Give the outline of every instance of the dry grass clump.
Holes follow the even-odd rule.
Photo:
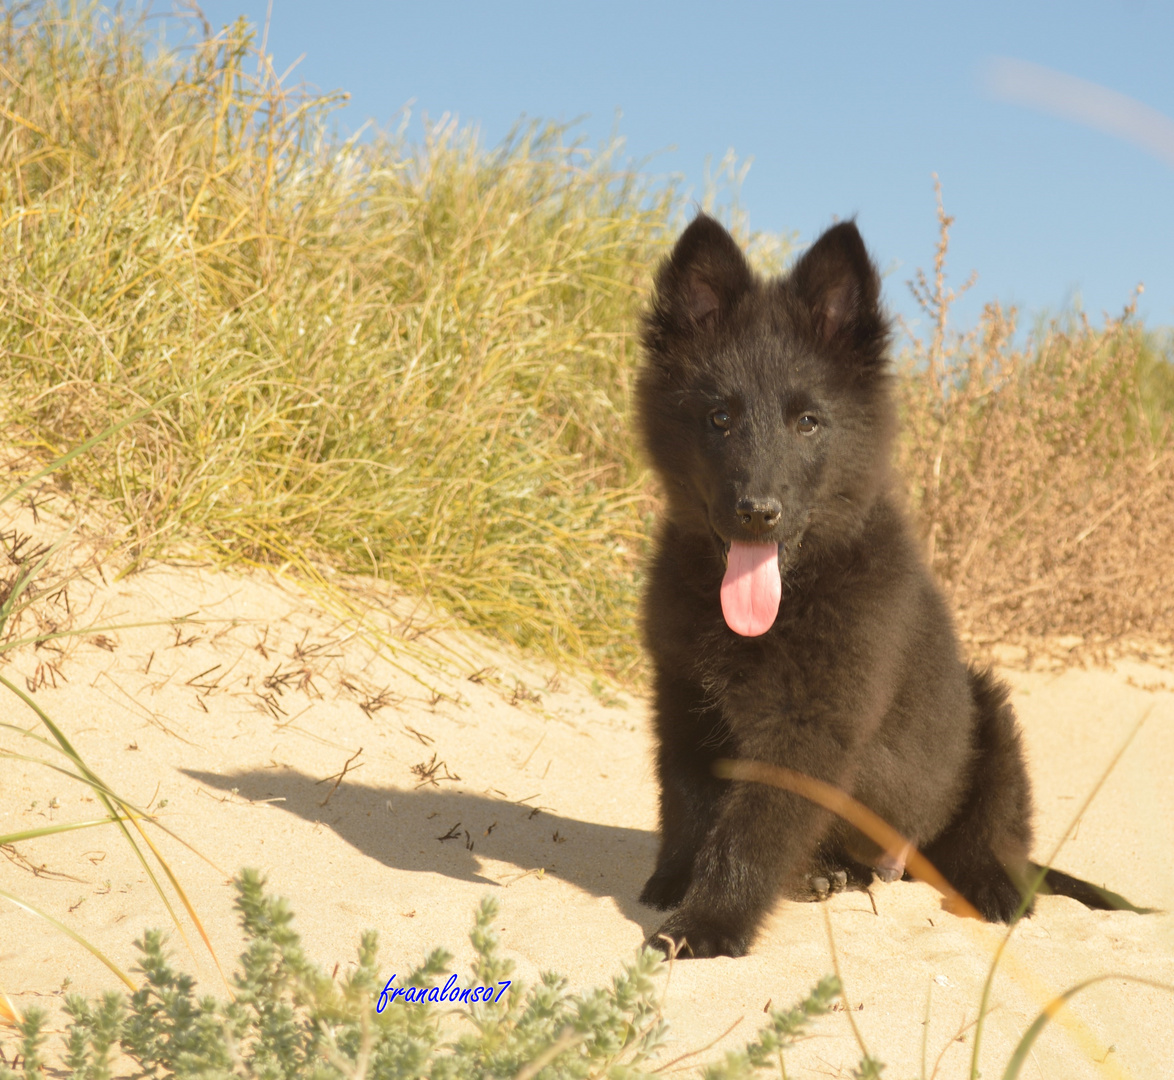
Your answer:
[[[900,455],[935,573],[951,593],[961,627],[978,647],[1039,637],[1078,636],[1091,648],[1127,641],[1142,645],[1174,639],[1174,446],[1170,425],[1174,396],[1174,371],[1158,339],[1133,321],[1133,307],[1096,329],[1082,316],[1042,326],[1025,348],[1014,347],[1015,315],[988,304],[974,333],[950,336],[945,325],[953,292],[943,284],[949,219],[942,210],[939,190],[940,239],[932,286],[921,274],[914,288],[930,319],[932,338],[907,350],[900,392],[905,416]]]
[[[598,153],[564,143],[560,128],[532,126],[492,153],[450,123],[436,127],[422,147],[385,135],[366,143],[338,140],[328,126],[334,99],[287,90],[253,47],[246,22],[177,54],[151,49],[144,26],[89,8],[7,8],[0,34],[0,417],[24,439],[55,456],[148,403],[159,409],[71,465],[66,479],[114,499],[133,530],[139,559],[192,538],[230,558],[375,572],[517,642],[625,668],[637,652],[632,624],[647,489],[626,422],[636,309],[679,202],[673,190],[626,170],[614,149]]]

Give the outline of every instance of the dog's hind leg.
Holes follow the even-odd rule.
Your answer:
[[[969,675],[975,713],[974,752],[966,795],[949,826],[922,851],[954,887],[989,921],[1009,922],[1020,907],[1030,872],[1029,854],[1032,840],[1032,801],[1019,730],[1006,686],[995,679],[990,672],[971,669]]]

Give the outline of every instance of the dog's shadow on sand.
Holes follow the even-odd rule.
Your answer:
[[[657,834],[645,830],[597,824],[561,815],[541,806],[537,798],[521,802],[430,786],[411,791],[367,785],[345,778],[331,794],[334,781],[322,782],[294,768],[217,773],[181,768],[183,774],[205,786],[254,802],[262,802],[333,830],[359,852],[392,868],[413,872],[430,872],[489,886],[506,886],[526,873],[541,869],[598,897],[612,896],[623,915],[648,933],[663,920],[663,914],[641,905],[636,898],[655,861]],[[517,872],[481,871],[481,858],[516,866]]]

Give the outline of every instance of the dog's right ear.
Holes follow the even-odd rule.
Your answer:
[[[663,331],[686,331],[699,327],[711,327],[721,322],[739,298],[752,284],[752,272],[741,250],[728,231],[713,218],[701,212],[681,235],[668,258],[664,260],[656,274],[653,316]]]

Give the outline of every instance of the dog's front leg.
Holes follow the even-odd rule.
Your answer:
[[[702,845],[694,864],[692,882],[681,905],[651,937],[649,943],[665,949],[662,934],[682,946],[682,955],[700,958],[722,955],[744,956],[758,927],[775,902],[788,875],[795,874],[828,827],[830,816],[794,794],[753,783],[734,783],[719,820]]]
[[[756,782],[733,782],[721,804],[719,814],[696,856],[691,883],[679,908],[650,938],[648,943],[666,950],[665,935],[682,947],[681,956],[703,957],[745,954],[758,927],[779,896],[785,882],[799,875],[832,823],[833,815],[794,793]],[[791,768],[848,790],[864,725],[837,725],[824,717],[821,722],[774,724],[769,737],[742,740],[743,757]]]
[[[657,771],[660,784],[660,847],[655,870],[646,883],[640,897],[642,903],[662,909],[679,906],[692,880],[695,860],[705,838],[717,819],[721,801],[731,785],[715,777],[712,766],[714,759],[733,755],[734,750],[717,709],[707,706],[700,688],[684,681],[661,676],[657,680],[655,719],[658,737]]]

